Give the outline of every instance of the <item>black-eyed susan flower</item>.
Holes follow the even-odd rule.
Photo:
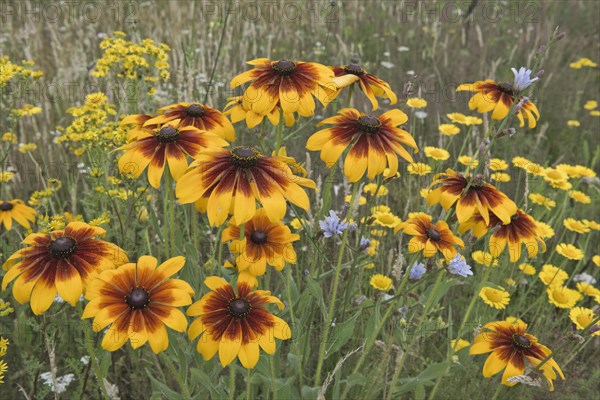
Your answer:
[[[479,293],[480,298],[488,305],[496,309],[504,309],[509,304],[510,300],[510,296],[508,292],[502,288],[495,288],[486,286],[481,289]]]
[[[528,118],[528,124],[529,128],[535,128],[537,120],[540,116],[538,109],[529,99],[522,97],[519,93],[529,86],[536,78],[531,79],[526,71],[522,73],[513,69],[515,76],[515,80],[513,84],[506,82],[502,83],[498,83],[492,80],[478,81],[472,84],[462,84],[455,90],[475,92],[476,94],[472,96],[469,102],[469,109],[483,113],[492,112],[491,119],[501,120],[507,117],[515,101],[518,101],[519,107],[516,114],[520,122],[520,126],[524,126],[524,118]]]
[[[168,349],[168,336],[165,325],[178,332],[185,332],[188,324],[185,315],[177,308],[191,304],[194,291],[188,283],[182,280],[170,278],[185,265],[185,258],[180,256],[169,259],[157,266],[158,262],[156,258],[142,255],[136,263],[128,263],[112,270],[107,270],[98,275],[90,284],[86,292],[86,298],[90,301],[84,311],[82,318],[93,318],[93,328],[96,333],[108,327],[102,342],[102,347],[109,351],[115,351],[129,341],[134,350],[148,343],[155,354]]]
[[[540,368],[550,386],[550,391],[554,389],[553,382],[559,374],[564,381],[564,376],[559,366],[552,357],[548,358],[552,353],[547,347],[539,343],[536,337],[527,333],[527,325],[520,319],[512,318],[512,320],[490,322],[485,324],[480,332],[475,338],[468,353],[475,355],[490,353],[483,367],[483,376],[488,378],[504,370],[502,377],[502,385],[513,386],[519,381],[512,379],[525,373],[526,361],[535,368],[544,360],[548,359]]]
[[[456,135],[460,133],[460,128],[453,124],[440,124],[438,128],[440,133],[447,136],[452,136]]]
[[[240,241],[240,228],[231,220],[222,235],[222,242],[230,242],[229,248],[236,256],[235,262],[240,275],[248,275],[243,279],[256,285],[256,277],[264,275],[266,271],[266,264],[270,265],[281,271],[287,262],[291,264],[296,264],[296,254],[292,243],[300,239],[299,234],[292,234],[289,228],[280,221],[271,221],[267,216],[263,208],[257,210],[253,217],[244,224],[244,237]]]
[[[150,133],[160,125],[158,124],[150,124],[145,127],[145,123],[149,120],[155,117],[155,115],[149,114],[131,114],[133,115],[128,115],[123,118],[120,123],[120,127],[128,127],[127,136],[127,141],[131,141],[137,139],[138,136],[143,133],[148,132]]]
[[[577,291],[561,285],[556,286],[549,286],[546,290],[548,298],[549,303],[552,304],[558,308],[565,308],[569,309],[575,306],[575,305],[583,296]]]
[[[369,282],[372,287],[377,290],[384,291],[388,291],[392,289],[393,287],[393,283],[392,279],[387,276],[380,274],[375,274],[373,275],[372,275]]]
[[[408,243],[409,253],[423,252],[424,257],[433,257],[439,250],[445,258],[448,262],[457,255],[456,245],[464,249],[464,242],[459,238],[454,236],[447,223],[443,221],[438,221],[434,226],[431,216],[423,213],[418,213],[403,223],[397,226],[396,230],[402,229],[403,233],[414,237]]]
[[[46,311],[52,304],[57,294],[71,305],[75,305],[84,292],[89,281],[101,271],[114,268],[128,261],[125,252],[114,244],[96,239],[96,237],[105,235],[106,231],[101,228],[91,226],[82,222],[70,222],[64,230],[58,230],[47,233],[35,233],[26,237],[22,243],[29,246],[17,251],[8,258],[2,267],[7,271],[2,282],[2,290],[6,289],[7,285],[14,280],[12,292],[16,300],[22,304],[29,301],[34,314],[39,315]]]
[[[536,256],[541,247],[542,252],[546,252],[546,246],[536,221],[530,216],[521,210],[517,210],[508,224],[501,224],[501,221],[493,215],[490,216],[490,222],[489,227],[497,227],[495,231],[490,238],[489,245],[490,252],[494,258],[498,258],[508,244],[509,258],[511,262],[516,262],[521,258],[522,245],[525,245],[528,257],[532,258]]]
[[[569,317],[575,325],[578,330],[589,329],[592,323],[597,317],[595,313],[592,309],[581,307],[573,307],[569,313]],[[596,336],[600,336],[600,323],[596,321],[595,326],[596,329],[593,330],[592,335]]]
[[[361,114],[357,109],[346,108],[339,111],[337,115],[321,121],[318,125],[332,125],[334,126],[316,132],[308,139],[306,149],[314,151],[321,151],[320,156],[329,168],[340,158],[347,146],[351,147],[345,159],[344,166],[344,173],[350,182],[356,182],[367,172],[368,177],[372,180],[378,175],[383,173],[387,166],[390,170],[389,175],[395,174],[398,170],[398,155],[407,161],[412,162],[412,157],[403,146],[408,146],[418,153],[418,148],[413,137],[399,126],[407,122],[408,118],[406,114],[398,109],[391,110],[377,117],[370,115]]]
[[[202,131],[207,131],[213,133],[230,142],[235,140],[235,132],[233,126],[223,113],[218,110],[207,105],[194,102],[181,102],[181,103],[169,105],[157,110],[162,114],[148,120],[144,124],[144,126],[163,125],[169,122],[179,120],[179,127],[192,126]]]
[[[426,157],[431,158],[438,161],[442,161],[446,160],[450,158],[450,154],[447,150],[431,146],[427,146],[424,148],[424,152],[426,156]]]
[[[565,281],[569,278],[568,274],[563,270],[553,265],[549,264],[544,264],[542,268],[538,275],[539,279],[547,286],[562,286]]]
[[[267,115],[279,104],[284,114],[297,113],[302,116],[306,117],[314,114],[315,106],[314,96],[325,106],[334,99],[339,86],[333,82],[334,72],[329,68],[318,63],[283,60],[273,61],[266,58],[259,58],[247,62],[253,69],[242,73],[233,78],[230,83],[231,88],[235,88],[246,83],[251,82],[243,95],[243,106],[246,110],[263,115]]]
[[[259,360],[260,354],[260,348],[268,354],[274,354],[276,350],[275,338],[284,340],[291,339],[291,330],[285,321],[267,311],[265,305],[273,303],[281,310],[285,307],[277,297],[271,296],[271,292],[264,290],[252,290],[251,284],[242,279],[238,279],[236,292],[227,281],[220,277],[212,276],[205,279],[204,283],[211,291],[188,308],[187,314],[191,316],[199,316],[190,325],[188,333],[190,339],[194,340],[201,335],[197,345],[197,351],[207,360],[211,359],[218,351],[220,361],[223,367],[227,366],[237,357],[245,368],[253,368]]]
[[[534,266],[528,263],[522,263],[517,267],[526,275],[535,275],[537,271],[536,270]]]
[[[147,168],[148,172],[148,180],[151,186],[158,190],[166,164],[168,163],[170,173],[174,180],[178,181],[185,172],[188,166],[187,156],[194,157],[207,147],[219,147],[228,146],[228,142],[214,133],[200,130],[192,126],[180,126],[179,120],[173,120],[151,131],[141,131],[135,140],[119,148],[118,150],[125,150],[118,163],[120,171],[125,174],[129,174],[136,178]]]
[[[474,178],[464,176],[448,168],[445,173],[438,175],[438,179],[433,182],[431,186],[439,186],[428,194],[427,201],[430,205],[439,203],[446,211],[456,203],[456,213],[460,224],[470,218],[477,210],[481,215],[487,224],[490,220],[490,215],[495,215],[505,224],[510,222],[511,218],[517,211],[516,204],[503,193],[490,184],[485,182],[482,178],[478,176]]]
[[[357,64],[350,64],[345,66],[335,67],[331,67],[335,75],[337,84],[342,88],[351,85],[357,81],[362,91],[368,98],[372,105],[372,110],[376,110],[378,107],[378,102],[376,97],[380,97],[388,99],[392,105],[397,103],[397,97],[391,88],[389,84],[378,77],[367,72]]]
[[[251,220],[256,211],[256,201],[262,204],[269,219],[277,222],[284,217],[286,210],[286,200],[306,210],[310,207],[308,196],[302,187],[317,188],[312,180],[294,175],[289,165],[294,159],[275,156],[263,156],[256,148],[239,146],[232,149],[211,148],[202,152],[190,166],[186,174],[181,177],[176,186],[176,194],[182,204],[196,202],[196,208],[202,212],[207,212],[209,221],[212,226],[221,226],[229,214],[233,215],[237,226]]]
[[[0,200],[0,224],[2,224],[6,230],[10,230],[13,224],[13,220],[26,229],[30,229],[30,223],[34,222],[36,213],[34,209],[25,205],[23,201],[19,199],[14,199],[8,201]]]
[[[560,243],[556,247],[556,252],[566,258],[573,260],[581,260],[584,256],[584,252],[580,249],[571,244]]]

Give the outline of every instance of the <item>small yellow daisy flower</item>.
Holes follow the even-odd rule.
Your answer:
[[[490,161],[490,169],[493,171],[504,171],[504,170],[508,169],[508,164],[505,160],[496,158],[492,158]]]
[[[491,254],[487,252],[478,250],[472,253],[471,256],[475,263],[486,266],[487,267],[494,267],[498,266],[498,260],[493,258]]]
[[[590,112],[590,116],[592,116],[596,117],[600,116],[600,110],[594,110]]]
[[[448,136],[452,136],[456,135],[460,133],[460,128],[453,124],[440,124],[439,127],[439,131],[444,135]]]
[[[580,126],[580,122],[576,120],[569,120],[568,122],[567,120],[567,125],[571,127],[578,127]]]
[[[570,310],[569,317],[576,326],[578,330],[589,329],[590,325],[596,317],[595,313],[592,309],[581,307],[575,307]],[[600,336],[600,323],[598,322],[595,324],[597,328],[591,335]]]
[[[564,286],[551,286],[547,288],[548,302],[552,304],[559,308],[572,308],[582,297],[580,293],[575,290],[568,288]]]
[[[576,285],[577,290],[581,293],[586,296],[595,297],[600,295],[600,290],[595,287],[591,284],[583,282],[578,282]]]
[[[526,165],[532,164],[532,161],[529,160],[523,157],[517,156],[518,157],[514,157],[511,161],[514,166],[519,168],[524,169],[528,166]]]
[[[518,267],[524,274],[529,275],[534,275],[536,274],[536,270],[535,267],[528,263],[521,263]]]
[[[380,274],[373,274],[370,280],[370,284],[374,289],[382,291],[388,291],[393,288],[393,283],[392,279],[384,275]]]
[[[407,106],[413,108],[425,108],[427,105],[427,101],[421,98],[417,98],[416,97],[412,98],[409,98],[406,103]]]
[[[539,279],[547,286],[562,286],[565,281],[569,278],[568,274],[563,270],[557,267],[550,264],[546,264],[542,266],[542,269],[538,275]]]
[[[563,223],[564,227],[573,232],[580,233],[586,233],[590,232],[590,227],[589,227],[582,221],[577,220],[573,218],[568,218],[564,220],[563,219]]]
[[[541,236],[546,239],[555,236],[555,232],[553,228],[544,222],[540,221],[536,221],[538,226],[538,230]]]
[[[571,189],[568,193],[569,197],[575,201],[579,203],[586,204],[590,204],[591,202],[591,197],[586,194],[580,191],[572,190]]]
[[[479,295],[487,305],[496,309],[504,309],[509,304],[510,300],[510,295],[506,290],[502,289],[497,289],[490,287],[485,286],[481,290]]]
[[[358,203],[359,205],[363,205],[366,204],[367,200],[364,196],[360,196],[359,200],[358,198]],[[352,199],[352,197],[351,195],[347,195],[344,197],[344,201],[349,204]]]
[[[370,194],[371,196],[375,196],[379,197],[387,195],[389,191],[386,187],[382,185],[377,189],[378,184],[374,183],[368,183],[370,184],[366,184],[363,188],[363,191]],[[375,194],[375,191],[377,191],[377,194]]]
[[[570,244],[561,243],[556,246],[556,252],[566,258],[573,260],[580,260],[585,256],[582,250]]]
[[[442,161],[446,160],[450,157],[450,153],[444,149],[439,148],[431,146],[425,146],[424,151],[426,156],[435,160]]]
[[[596,222],[597,221],[592,221],[585,219],[581,221],[585,226],[593,230],[600,230],[600,223]]]
[[[593,100],[589,100],[591,101],[587,101],[584,105],[583,108],[587,110],[593,110],[598,107],[598,105],[597,101]]]
[[[494,180],[498,182],[509,182],[511,179],[510,175],[506,173],[502,172],[494,172],[496,173],[492,173],[490,177]]]
[[[547,209],[550,209],[556,206],[556,202],[538,193],[530,193],[528,197],[531,202],[538,205],[543,206]]]
[[[473,169],[477,167],[479,162],[478,160],[471,157],[471,156],[464,155],[457,158],[458,162],[468,167]]]

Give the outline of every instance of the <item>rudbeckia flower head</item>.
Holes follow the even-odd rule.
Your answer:
[[[321,151],[320,158],[330,167],[337,161],[349,145],[350,149],[344,162],[344,173],[350,182],[357,182],[366,172],[370,180],[381,174],[389,167],[389,175],[394,175],[398,170],[398,155],[410,163],[413,159],[404,146],[412,147],[418,153],[418,147],[413,137],[399,126],[407,122],[408,118],[406,114],[398,109],[391,110],[379,116],[361,114],[358,110],[351,108],[346,108],[339,111],[337,115],[321,121],[318,125],[334,125],[319,131],[312,135],[308,140],[306,148],[313,151]]]
[[[144,126],[163,125],[169,121],[179,120],[179,127],[192,126],[202,131],[206,131],[211,132],[230,142],[235,140],[235,134],[233,126],[223,113],[218,110],[207,105],[195,102],[182,102],[180,103],[166,106],[158,110],[161,115],[151,118],[144,123]]]
[[[186,317],[177,307],[185,306],[192,303],[191,296],[195,293],[186,281],[171,278],[185,265],[185,259],[181,256],[172,258],[157,266],[158,262],[156,258],[149,256],[143,256],[135,263],[128,263],[116,269],[104,271],[91,283],[86,293],[86,298],[90,301],[86,307],[82,318],[93,318],[93,328],[96,333],[108,327],[101,345],[107,351],[115,351],[129,341],[134,350],[148,343],[155,354],[167,349],[169,341],[165,325],[178,332],[185,332],[187,325]]]
[[[351,85],[357,81],[362,91],[368,98],[372,105],[372,110],[376,110],[379,104],[376,97],[379,97],[389,99],[392,105],[397,103],[397,97],[391,89],[390,85],[386,82],[374,75],[370,74],[359,65],[354,63],[352,63],[347,65],[338,67],[331,67],[335,75],[335,82],[342,88]]]
[[[464,242],[453,234],[445,221],[438,221],[434,226],[431,216],[421,213],[398,225],[398,229],[402,229],[404,233],[413,237],[408,244],[409,253],[413,253],[422,251],[424,256],[428,258],[434,256],[438,251],[441,252],[447,261],[452,260],[457,254],[456,246],[464,247]]]
[[[268,304],[276,304],[279,309],[283,311],[284,305],[277,297],[272,296],[270,292],[265,290],[252,290],[252,285],[243,279],[238,279],[235,292],[230,283],[219,277],[213,276],[205,279],[204,283],[211,291],[188,308],[187,315],[198,317],[190,325],[188,332],[189,338],[194,341],[200,335],[196,350],[207,360],[211,359],[218,351],[220,361],[223,367],[227,366],[237,357],[245,368],[253,368],[259,360],[261,349],[268,354],[274,354],[276,350],[275,338],[285,340],[291,338],[291,331],[287,323],[278,317],[272,314],[264,307]]]
[[[265,156],[253,147],[238,146],[232,149],[210,148],[198,155],[185,174],[177,183],[176,194],[181,204],[196,202],[196,207],[199,211],[207,213],[211,226],[221,226],[229,214],[233,215],[237,226],[251,220],[256,211],[256,201],[262,204],[270,221],[279,221],[284,217],[286,210],[286,200],[306,210],[309,208],[309,199],[302,187],[317,188],[312,180],[294,175],[290,166],[294,161],[291,157]]]
[[[252,219],[244,224],[244,238],[240,241],[240,227],[231,221],[223,232],[222,237],[223,242],[230,241],[230,249],[236,256],[236,264],[238,273],[248,275],[247,280],[254,284],[258,282],[255,277],[264,275],[267,263],[280,271],[284,268],[286,262],[296,264],[296,255],[292,243],[300,239],[299,234],[292,234],[289,228],[280,221],[274,222],[267,217],[264,209],[258,209]]]
[[[231,80],[230,85],[232,89],[248,82],[252,82],[243,94],[243,106],[245,110],[261,115],[267,115],[279,104],[284,114],[297,113],[302,116],[306,117],[314,114],[315,106],[314,96],[325,106],[334,99],[337,94],[339,87],[333,80],[334,72],[329,68],[318,63],[294,61],[284,59],[273,61],[266,58],[259,58],[248,62],[254,68],[238,75]]]
[[[10,230],[12,228],[13,220],[26,229],[30,229],[30,223],[35,222],[35,210],[29,206],[25,205],[23,201],[19,199],[14,199],[9,201],[0,200],[0,224],[2,224],[6,230]]]
[[[487,224],[490,220],[490,215],[495,215],[504,223],[508,223],[517,210],[516,204],[503,193],[490,184],[485,182],[482,177],[476,176],[477,177],[464,176],[448,168],[445,173],[439,175],[437,179],[432,183],[431,187],[438,186],[428,194],[427,200],[428,204],[433,205],[439,203],[446,211],[456,203],[456,213],[460,224],[470,218],[477,210]]]
[[[130,174],[135,178],[139,177],[144,170],[148,169],[148,179],[151,186],[158,190],[166,164],[168,163],[170,174],[176,182],[186,171],[188,165],[187,156],[194,157],[207,147],[223,147],[229,144],[226,140],[214,133],[200,130],[192,126],[181,126],[178,120],[172,120],[153,130],[144,130],[138,133],[136,140],[121,147],[116,150],[125,150],[118,163],[121,173]]]
[[[502,377],[502,385],[513,386],[519,381],[512,379],[524,374],[527,362],[534,368],[553,353],[547,347],[539,343],[536,337],[526,332],[528,325],[519,319],[513,318],[510,320],[490,322],[483,325],[481,332],[476,336],[468,352],[472,355],[490,353],[483,367],[483,376],[488,378],[504,370]],[[554,389],[553,382],[557,377],[557,373],[564,380],[565,378],[562,371],[552,356],[540,368],[542,373],[550,385],[550,391]]]
[[[7,285],[15,279],[12,292],[16,300],[22,304],[29,301],[33,312],[38,316],[50,308],[57,294],[74,307],[84,292],[89,281],[101,271],[114,268],[128,261],[126,253],[114,244],[97,239],[96,237],[105,235],[106,231],[102,228],[91,226],[82,222],[71,222],[62,230],[56,230],[49,233],[35,233],[28,236],[22,242],[28,246],[17,251],[7,259],[3,266],[7,272],[2,281],[2,290],[6,289]]]

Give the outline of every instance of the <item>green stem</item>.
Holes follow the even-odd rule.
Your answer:
[[[233,361],[229,366],[230,373],[229,392],[229,400],[234,400],[235,398],[235,380],[236,376],[235,375],[235,364]]]
[[[185,382],[181,377],[170,358],[165,352],[159,354],[162,361],[166,364],[167,368],[180,387],[182,391],[182,396],[187,400],[192,398],[188,388]]]
[[[104,378],[98,368],[98,363],[96,359],[95,351],[93,343],[91,338],[90,327],[87,321],[82,321],[85,343],[86,348],[89,356],[90,356],[90,363],[92,363],[92,368],[97,381],[104,399],[109,399],[106,389],[104,385]],[[80,315],[83,315],[83,311],[82,307],[81,302],[78,302],[77,307]]]
[[[270,365],[271,383],[273,396],[273,400],[277,400],[277,395],[275,373],[274,356],[270,356],[269,361],[270,359]]]
[[[325,351],[328,341],[329,334],[335,310],[335,304],[339,282],[342,262],[348,240],[349,229],[346,229],[343,234],[342,240],[335,271],[335,275],[331,300],[324,329],[324,334],[320,346],[319,355],[315,377],[315,387],[320,384],[322,369],[325,355]],[[351,204],[356,195],[359,184],[354,182],[351,200]]]
[[[370,338],[368,338],[361,356],[356,364],[352,374],[354,374],[358,372],[374,344],[376,339],[384,325],[387,320],[395,307],[395,302],[392,302],[388,307],[380,323],[375,330]],[[346,387],[341,397],[342,399],[346,399],[350,388]]]
[[[251,400],[252,398],[252,393],[251,374],[251,369],[249,368],[247,369],[246,386],[246,400]]]

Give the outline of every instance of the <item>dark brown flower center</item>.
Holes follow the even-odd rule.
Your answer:
[[[48,251],[51,256],[56,259],[65,259],[69,257],[74,254],[77,248],[77,242],[72,238],[66,236],[58,238],[51,242],[48,247]]]
[[[367,115],[365,116],[361,116],[357,121],[360,130],[367,133],[377,133],[382,125],[379,119],[373,116]]]
[[[199,104],[192,104],[186,108],[186,112],[189,117],[191,117],[196,118],[201,117],[205,114],[205,110],[204,107]]]
[[[228,308],[230,315],[239,318],[245,318],[250,312],[252,308],[250,304],[246,300],[239,298],[237,298],[230,301]]]
[[[134,288],[125,298],[125,302],[133,309],[142,309],[148,306],[149,300],[149,293],[145,289],[141,288]]]
[[[505,82],[501,83],[498,83],[498,89],[504,93],[510,95],[510,96],[514,96],[514,90],[512,84]]]
[[[240,168],[250,168],[256,166],[261,156],[259,152],[255,148],[251,147],[235,147],[231,152],[231,157],[232,163],[236,166]]]
[[[471,183],[471,187],[475,189],[480,189],[484,187],[485,185],[485,180],[483,176],[479,174],[472,179]]]
[[[344,66],[344,71],[349,74],[357,75],[358,76],[362,75],[365,71],[357,64],[350,64],[346,66]]]
[[[513,334],[512,337],[513,344],[517,347],[521,349],[527,349],[527,348],[531,347],[531,343],[529,339],[523,335],[519,334]]]
[[[175,128],[171,126],[165,126],[160,129],[156,137],[159,142],[169,143],[177,140],[179,136],[179,131]]]
[[[428,238],[434,241],[438,241],[441,240],[441,235],[436,229],[432,228],[427,228],[426,230],[426,234]]]
[[[13,209],[14,205],[8,202],[2,201],[2,203],[0,203],[0,211],[9,211]]]
[[[279,75],[287,76],[292,74],[295,70],[296,69],[296,65],[294,62],[286,60],[280,60],[272,64],[272,69]]]
[[[252,232],[250,239],[251,238],[252,243],[259,244],[263,244],[267,242],[267,236],[266,232],[259,230]]]

